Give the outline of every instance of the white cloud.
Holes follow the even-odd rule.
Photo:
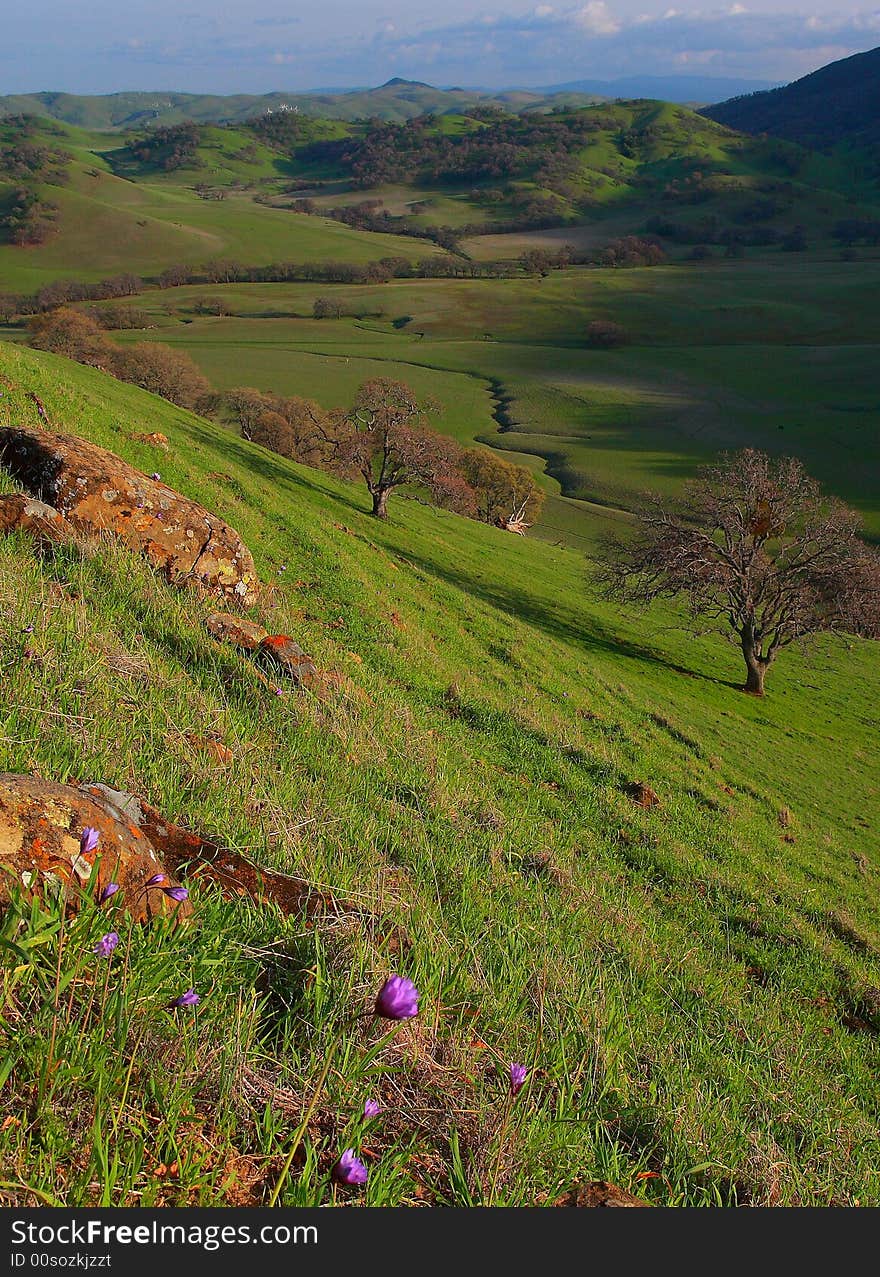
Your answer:
[[[573,14],[573,19],[576,25],[593,35],[602,36],[611,36],[617,34],[622,26],[609,10],[604,0],[590,0],[587,4]]]
[[[539,19],[544,19],[553,15],[555,11],[553,5],[541,4],[534,9],[534,16]]]

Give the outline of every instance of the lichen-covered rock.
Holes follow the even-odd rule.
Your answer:
[[[58,510],[35,498],[22,494],[10,494],[0,497],[0,535],[7,535],[16,531],[23,531],[39,542],[56,543],[63,541],[68,533],[64,518]]]
[[[264,640],[269,637],[267,630],[260,625],[232,613],[217,613],[210,614],[205,623],[208,632],[218,641],[227,642],[248,651],[257,651]]]
[[[229,896],[245,895],[275,904],[285,915],[360,915],[362,911],[299,878],[260,868],[240,853],[167,821],[156,809],[134,795],[99,784],[70,786],[19,774],[0,774],[0,908],[9,901],[11,891],[17,886],[36,893],[52,893],[63,889],[69,909],[77,908],[94,872],[92,887],[96,900],[110,882],[120,885],[113,902],[141,923],[161,914],[191,915],[190,900],[175,901],[161,888],[179,886],[179,880],[214,882]],[[99,831],[96,849],[84,851],[80,839],[86,827]],[[149,888],[145,884],[159,873],[164,875],[163,883]]]
[[[98,785],[89,787],[89,793],[105,796],[152,844],[159,859],[188,881],[216,882],[228,896],[246,895],[261,901],[272,901],[285,915],[350,914],[357,912],[350,904],[339,901],[329,892],[314,887],[304,880],[259,867],[242,854],[224,847],[216,841],[191,832],[169,822],[155,808],[132,794]]]
[[[114,899],[139,922],[164,913],[189,914],[189,901],[175,902],[160,889],[145,887],[148,880],[160,872],[166,875],[163,886],[179,885],[168,873],[151,840],[118,808],[106,792],[82,789],[24,775],[0,774],[0,904],[6,903],[14,885],[36,892],[64,891],[70,907],[76,907],[98,861],[93,889],[97,898],[110,881],[121,887]],[[100,841],[93,851],[82,851],[80,840],[84,828],[97,829]]]
[[[270,635],[262,640],[259,651],[298,686],[317,690],[323,688],[324,681],[313,661],[291,637],[284,635]]]
[[[114,454],[87,441],[35,427],[12,427],[0,430],[0,463],[34,496],[54,507],[74,531],[112,534],[138,552],[176,584],[193,584],[209,592],[246,601],[255,593],[257,581],[252,556],[237,532],[198,504],[124,462]]]

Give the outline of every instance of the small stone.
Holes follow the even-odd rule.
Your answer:
[[[643,782],[634,782],[626,786],[626,793],[635,804],[645,809],[661,806],[661,800],[651,786]]]
[[[607,1207],[630,1208],[641,1208],[650,1207],[649,1203],[636,1197],[618,1186],[606,1181],[593,1181],[585,1184],[575,1185],[571,1190],[554,1201],[555,1207],[600,1208]]]
[[[269,635],[260,643],[260,650],[298,686],[308,688],[317,688],[321,683],[321,677],[317,668],[313,661],[291,637],[284,635]]]
[[[247,651],[257,651],[268,636],[268,631],[260,625],[232,613],[213,613],[206,620],[205,624],[209,633],[217,640],[230,643]]]

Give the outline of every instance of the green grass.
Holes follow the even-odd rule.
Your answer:
[[[873,300],[880,280],[880,259],[840,262],[829,255],[776,253],[740,261],[622,270],[574,269],[544,279],[399,281],[380,287],[256,285],[193,287],[145,295],[139,302],[158,323],[156,337],[189,351],[218,389],[243,384],[314,397],[327,407],[350,402],[358,382],[375,375],[399,376],[443,406],[438,425],[464,443],[488,442],[527,458],[551,494],[541,534],[589,544],[597,532],[597,507],[630,509],[646,489],[675,495],[701,462],[722,450],[747,446],[801,456],[809,470],[859,510],[872,537],[880,535],[876,367],[880,328]],[[621,323],[632,340],[623,350],[587,350],[586,325],[595,318]],[[331,294],[352,317],[338,321],[312,321],[314,297]],[[198,318],[200,298],[221,299],[231,314],[224,318]],[[514,428],[498,433],[498,395],[505,400],[503,416]],[[119,340],[142,340],[141,332],[128,332]]]
[[[877,1038],[869,1023],[880,972],[876,645],[821,641],[780,661],[762,703],[740,695],[736,652],[712,636],[684,637],[671,610],[631,617],[592,597],[582,554],[493,530],[398,497],[386,526],[370,519],[362,490],[285,462],[196,417],[88,369],[6,345],[0,348],[0,424],[34,421],[33,390],[57,425],[107,446],[149,472],[156,455],[130,437],[148,426],[170,437],[162,478],[232,522],[247,539],[269,588],[257,613],[344,678],[327,700],[268,694],[245,659],[208,641],[202,622],[211,604],[172,590],[120,549],[64,550],[41,560],[18,538],[0,542],[0,769],[130,788],[185,825],[333,890],[381,921],[316,927],[197,890],[194,926],[127,931],[108,972],[88,951],[107,923],[90,908],[67,926],[56,1015],[59,908],[16,905],[6,922],[3,1092],[0,1175],[12,1200],[117,1204],[266,1202],[337,1031],[344,1037],[281,1201],[329,1204],[328,1168],[344,1146],[363,1148],[371,1167],[367,1204],[474,1203],[494,1199],[519,1205],[549,1200],[575,1179],[610,1179],[659,1204],[878,1204]],[[423,995],[420,1019],[369,1057],[382,1032],[369,1018],[346,1030],[392,968],[414,978]],[[191,754],[185,734],[219,732],[235,756],[226,772]],[[504,1136],[504,1064],[514,1058],[533,1069]],[[169,1013],[164,1003],[191,983],[204,995],[195,1016]],[[652,784],[663,806],[643,812],[624,793],[638,779]],[[364,1136],[358,1117],[366,1095],[379,1095],[387,1111]],[[45,1067],[54,1019],[54,1067]]]

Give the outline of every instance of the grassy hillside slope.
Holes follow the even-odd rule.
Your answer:
[[[153,397],[62,360],[0,345],[0,425],[35,420],[34,391],[57,426],[102,443],[228,518],[249,541],[268,589],[257,613],[343,677],[327,699],[271,694],[245,659],[210,642],[201,623],[211,605],[172,590],[112,546],[37,559],[26,541],[0,541],[0,769],[99,781],[141,793],[170,817],[335,891],[382,921],[310,928],[270,911],[195,891],[195,926],[128,934],[107,970],[88,951],[107,919],[86,914],[63,954],[64,990],[52,1029],[59,919],[51,907],[12,918],[0,1074],[7,1120],[0,1130],[0,1177],[15,1200],[121,1203],[265,1202],[337,1028],[366,1007],[389,969],[411,976],[423,993],[421,1018],[369,1058],[380,1032],[369,1018],[348,1029],[282,1201],[330,1202],[327,1169],[342,1147],[357,1145],[371,1166],[366,1203],[546,1202],[576,1178],[608,1178],[657,1203],[878,1203],[877,996],[880,974],[876,646],[851,640],[785,656],[762,703],[741,696],[736,654],[713,639],[682,638],[671,611],[631,618],[591,598],[582,556],[396,499],[387,526],[369,519],[363,491],[285,462]],[[523,1059],[533,1074],[505,1128],[503,1067]],[[196,752],[187,737],[215,733],[233,752],[226,768]],[[204,996],[187,1021],[162,1005],[190,984]],[[651,783],[663,805],[645,812],[624,791],[634,780]],[[379,1095],[386,1111],[363,1138],[359,1115],[366,1095]],[[132,434],[161,429],[172,447],[161,459]]]

